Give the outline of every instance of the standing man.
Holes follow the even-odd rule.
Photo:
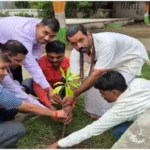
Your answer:
[[[67,30],[67,36],[66,34],[68,40],[74,48],[71,53],[70,61],[71,69],[71,73],[77,73],[83,76],[84,71],[83,70],[83,62],[87,62],[92,65],[90,70],[92,70],[90,74],[83,82],[74,92],[74,97],[67,97],[62,100],[62,105],[66,105],[71,102],[75,99],[82,93],[86,91],[85,102],[85,108],[87,113],[97,118],[103,115],[108,109],[112,107],[109,103],[105,102],[97,90],[93,86],[96,80],[106,71],[111,70],[115,70],[120,72],[124,77],[128,85],[133,79],[134,79],[136,75],[140,75],[142,67],[145,62],[149,62],[148,55],[145,48],[141,42],[136,39],[123,34],[107,32],[92,34],[86,30],[85,26],[79,25],[70,25]]]
[[[42,44],[45,44],[52,40],[56,35],[59,29],[59,23],[57,19],[53,18],[44,19],[40,19],[21,17],[4,17],[0,19],[0,43],[4,43],[11,39],[17,40],[23,44],[27,49],[28,53],[23,63],[23,65],[32,76],[34,81],[39,84],[42,88],[46,90],[49,95],[50,86],[42,72],[37,62],[37,61],[40,57],[42,50]],[[17,74],[19,77],[20,82],[22,82],[22,77],[19,76],[22,72],[21,68],[16,68],[19,72],[13,74]]]

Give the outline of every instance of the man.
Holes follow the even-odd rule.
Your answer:
[[[104,99],[110,103],[116,101],[112,108],[107,111],[103,116],[96,121],[82,129],[78,131],[73,133],[67,137],[63,139],[62,139],[48,147],[49,148],[65,147],[69,147],[79,143],[82,141],[87,139],[93,136],[95,136],[99,135],[108,130],[114,127],[116,128],[116,127],[120,129],[120,130],[116,129],[115,132],[119,132],[114,134],[119,134],[119,138],[121,136],[126,129],[130,126],[132,122],[129,123],[128,121],[133,121],[136,119],[149,108],[150,108],[150,81],[143,79],[138,78],[133,80],[127,87],[127,85],[124,78],[121,74],[121,73],[114,71],[110,71],[105,73],[100,77],[99,77],[95,84],[95,88],[97,88],[101,94]]]
[[[66,118],[67,116],[64,110],[54,111],[52,111],[46,108],[44,108],[34,104],[27,103],[23,101],[16,97],[15,96],[15,95],[6,89],[0,84],[0,138],[0,148],[8,148],[13,143],[20,139],[25,133],[25,129],[22,123],[15,121],[9,121],[12,120],[14,118],[15,112],[19,111],[30,112],[40,115],[51,117],[55,117]],[[7,56],[0,52],[0,82],[2,81],[4,77],[8,74],[7,71],[7,66],[10,61]]]
[[[65,56],[65,44],[57,40],[54,40],[54,41],[47,43],[45,48],[46,50],[46,55],[41,57],[38,62],[48,82],[51,86],[53,89],[56,82],[60,82],[63,81],[60,69],[61,68],[66,72],[68,68],[69,67],[70,67],[69,59]],[[35,82],[34,81],[32,85],[32,79],[28,78],[30,79],[26,79],[23,81],[23,85],[27,87],[29,90],[31,95],[32,93],[33,95],[32,89],[34,89],[34,91],[35,95],[39,98],[40,102],[50,109],[55,110],[55,107],[51,104],[53,103],[57,104],[52,100],[54,99],[49,99],[49,98],[46,92],[40,85]],[[68,106],[63,109],[68,110],[72,109],[71,110],[73,109],[72,106]]]
[[[42,88],[46,90],[49,95],[50,86],[46,79],[45,78],[36,60],[38,60],[40,57],[42,50],[42,44],[45,44],[52,40],[56,35],[59,29],[59,23],[57,19],[53,18],[43,19],[44,20],[32,18],[20,17],[12,16],[14,17],[6,17],[0,18],[0,43],[4,43],[11,39],[17,40],[23,44],[26,48],[28,51],[28,53],[23,63],[23,65],[32,76],[34,81],[39,84]],[[22,72],[21,67],[20,69],[16,68],[16,71],[13,71],[14,75],[17,74],[17,79],[20,78],[19,81],[22,82],[22,77],[20,77],[20,73]],[[18,73],[15,72],[18,71]]]
[[[41,57],[39,61],[39,65],[41,68],[49,84],[54,88],[54,84],[57,82],[61,82],[62,81],[62,77],[60,69],[61,68],[66,72],[68,68],[69,66],[70,68],[69,59],[63,55],[65,55],[65,44],[59,41],[55,40],[56,41],[49,42],[46,46],[46,55]],[[38,84],[35,81],[34,84],[34,91],[38,97],[41,102],[46,106],[49,107],[51,104],[50,100],[48,98],[47,94],[43,88]]]
[[[9,74],[5,76],[1,83],[4,87],[15,94],[16,96],[17,97],[22,100],[31,103],[36,104],[40,106],[44,107],[39,101],[31,97],[24,92],[24,88],[20,85],[20,83],[13,79],[13,77],[9,68],[10,67],[15,69],[16,68],[19,66],[21,66],[23,61],[25,57],[28,52],[26,48],[23,44],[16,40],[10,40],[8,41],[0,47],[1,51],[8,56],[11,62],[9,64],[8,70]]]
[[[92,34],[85,29],[82,25],[70,25],[67,30],[67,38],[74,48],[71,53],[70,61],[71,69],[71,73],[77,73],[83,76],[83,61],[88,62],[91,66],[91,72],[89,76],[83,82],[80,87],[75,90],[75,96],[72,98],[68,96],[62,101],[62,105],[66,105],[75,99],[82,93],[86,91],[85,100],[85,109],[88,114],[98,118],[104,114],[108,109],[112,107],[113,104],[111,104],[104,102],[102,97],[97,99],[100,95],[97,90],[92,87],[94,84],[97,78],[101,76],[105,71],[111,70],[115,70],[120,72],[124,77],[128,85],[136,76],[141,74],[141,69],[145,61],[146,62],[150,62],[145,48],[141,42],[133,38],[123,34],[107,32]]]

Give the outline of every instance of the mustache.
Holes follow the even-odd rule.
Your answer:
[[[88,51],[88,48],[86,47],[81,47],[80,49],[79,47],[79,52],[83,53]]]

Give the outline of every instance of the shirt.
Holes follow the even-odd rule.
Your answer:
[[[12,93],[6,89],[0,84],[0,106],[1,108],[5,108],[7,110],[16,108],[20,105],[21,105],[23,101],[18,98]]]
[[[8,76],[7,74],[1,82],[1,85],[5,87],[6,89],[10,91],[18,98],[26,102],[27,102],[38,105],[42,107],[44,107],[39,101],[31,97],[23,91],[22,92],[21,84],[20,86],[18,81],[16,84],[15,80],[12,79],[11,76],[12,78],[11,74],[8,74]]]
[[[4,17],[0,18],[0,43],[4,43],[11,39],[16,40],[17,40],[20,42],[27,48],[28,52],[25,59],[23,63],[24,68],[32,75],[34,81],[39,84],[45,89],[45,88],[50,87],[49,83],[46,80],[38,64],[35,59],[39,59],[42,51],[42,45],[38,43],[37,43],[35,35],[36,29],[36,24],[38,24],[41,20],[41,19],[22,17],[12,16],[14,17]]]
[[[106,112],[103,116],[96,121],[95,120],[92,124],[88,125],[84,128],[78,131],[73,133],[67,137],[58,141],[59,146],[64,147],[69,147],[76,144],[80,143],[80,142],[89,138],[93,136],[96,136],[101,134],[111,128],[112,128],[117,125],[127,121],[133,121],[138,118],[138,116],[144,113],[146,109],[150,108],[150,81],[143,79],[137,78],[132,81],[125,92],[122,93],[117,99],[113,107]]]
[[[105,32],[102,33],[92,34],[93,36],[95,51],[95,59],[96,63],[94,67],[94,69],[113,69],[117,71],[120,71],[128,73],[134,75],[140,75],[141,73],[141,69],[143,65],[144,61],[150,64],[149,60],[148,55],[145,48],[141,42],[136,39],[129,36],[117,33]],[[70,57],[71,72],[74,73],[78,73],[79,75],[80,69],[80,56],[78,51],[74,49],[73,50]],[[91,63],[91,58],[84,54],[84,62]]]
[[[66,57],[65,56],[61,63],[59,68],[55,69],[52,65],[48,60],[47,55],[46,55],[42,57],[41,57],[39,61],[39,65],[41,68],[46,78],[49,83],[53,88],[53,86],[56,82],[60,82],[62,79],[60,68],[62,68],[66,73],[67,68],[70,66],[69,59]],[[48,107],[51,104],[47,96],[47,94],[43,88],[41,86],[34,82],[33,84],[34,86],[34,91],[40,100],[44,105]]]

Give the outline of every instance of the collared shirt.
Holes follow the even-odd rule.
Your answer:
[[[40,22],[41,20],[41,19],[22,17],[18,17],[14,16],[12,17],[4,17],[0,18],[0,43],[4,43],[11,39],[20,41],[27,49],[28,50],[28,54],[27,54],[25,59],[23,63],[23,65],[32,76],[34,81],[39,84],[45,89],[45,88],[50,87],[49,83],[48,83],[43,74],[42,71],[39,66],[35,59],[39,59],[42,51],[42,45],[37,43],[35,35],[36,28],[36,24]]]
[[[141,42],[136,39],[129,36],[117,33],[105,32],[101,33],[93,34],[92,33],[94,42],[95,50],[95,59],[96,63],[95,64],[94,69],[113,69],[113,70],[125,72],[134,75],[140,75],[141,73],[141,69],[143,65],[144,62],[150,63],[149,60],[147,52],[144,46]],[[73,73],[78,73],[79,75],[80,69],[80,56],[78,51],[74,49],[73,49],[71,53],[70,59],[71,71]],[[92,59],[85,54],[84,55],[84,61],[90,64]]]
[[[52,65],[48,60],[47,55],[46,55],[42,57],[41,57],[39,61],[39,64],[47,80],[52,87],[53,87],[53,86],[56,82],[60,82],[62,79],[60,68],[61,67],[64,71],[65,73],[67,69],[70,65],[69,64],[69,59],[66,57],[65,56],[62,62],[61,61],[60,67],[56,69]],[[49,101],[46,93],[44,89],[36,83],[34,81],[34,90],[36,94],[40,100],[44,105],[48,106],[50,105],[50,101]]]
[[[88,125],[84,128],[78,131],[73,133],[67,137],[58,141],[59,146],[62,147],[69,147],[79,143],[82,141],[87,139],[93,136],[97,136],[110,129],[117,125],[127,121],[133,121],[136,119],[142,114],[149,108],[150,108],[150,81],[143,79],[137,78],[132,81],[125,92],[120,95],[116,101],[113,107],[104,114],[101,118],[89,125]]]

